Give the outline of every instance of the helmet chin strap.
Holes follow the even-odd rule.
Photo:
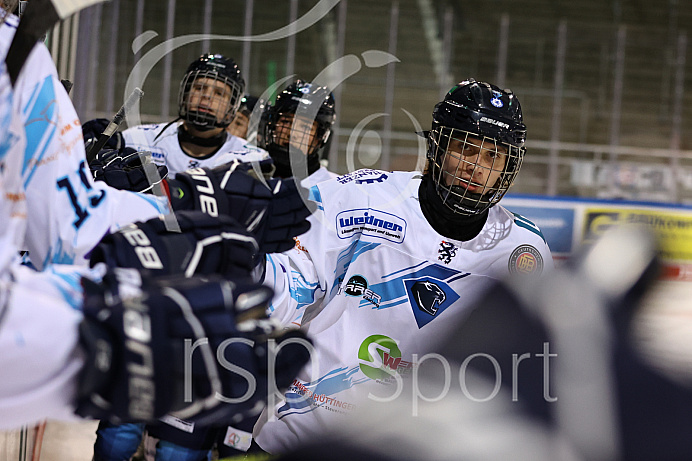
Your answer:
[[[182,143],[188,143],[203,147],[217,147],[223,145],[227,138],[226,130],[222,130],[218,135],[212,137],[206,138],[195,136],[185,129],[183,124],[178,127],[178,140]],[[212,128],[208,128],[203,130],[196,126],[193,127],[200,131],[207,131]]]

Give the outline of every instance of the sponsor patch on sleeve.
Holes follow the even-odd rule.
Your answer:
[[[512,252],[509,259],[508,268],[511,274],[540,274],[543,269],[543,258],[539,251],[534,247],[530,245],[521,245]]]

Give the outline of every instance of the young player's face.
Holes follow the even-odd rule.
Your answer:
[[[231,95],[231,89],[227,85],[220,81],[211,78],[201,77],[195,80],[190,89],[188,110],[212,115],[216,117],[219,122],[222,122],[225,115],[230,105]]]
[[[482,195],[492,191],[501,175],[507,160],[507,148],[486,138],[483,142],[481,139],[470,136],[466,137],[463,133],[457,133],[459,137],[450,139],[443,165],[446,184],[464,187],[469,192]]]
[[[307,155],[311,149],[315,147],[317,143],[316,137],[317,129],[317,122],[301,117],[295,118],[295,127],[294,124],[294,114],[281,116],[277,122],[275,132],[275,142],[279,145],[285,147],[290,146],[298,149]]]
[[[248,116],[238,111],[234,119],[228,127],[227,130],[230,134],[241,138],[246,139],[249,120]]]

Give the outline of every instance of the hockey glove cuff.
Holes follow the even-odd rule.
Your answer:
[[[106,263],[110,268],[123,267],[149,270],[154,275],[182,275],[189,277],[195,274],[220,274],[228,278],[237,277],[250,278],[254,268],[253,259],[259,249],[255,238],[229,216],[212,217],[199,211],[182,211],[172,215],[153,218],[145,222],[139,222],[128,225],[111,234],[106,235],[92,251],[90,261],[91,267],[100,262]]]

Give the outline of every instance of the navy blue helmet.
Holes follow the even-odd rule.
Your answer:
[[[258,142],[260,146],[268,151],[275,163],[278,171],[291,165],[290,151],[298,151],[307,157],[308,170],[310,174],[319,167],[319,161],[330,136],[335,117],[335,103],[332,93],[327,87],[315,85],[298,79],[277,95],[275,102],[267,105],[262,115],[258,130]],[[305,123],[293,123],[296,117]]]
[[[237,65],[233,59],[227,58],[219,54],[205,54],[190,64],[181,82],[179,94],[179,117],[201,131],[219,127],[225,128],[231,123],[240,105],[245,89],[245,82]]]
[[[469,79],[454,86],[434,108],[432,128],[428,135],[428,147],[427,156],[429,163],[428,172],[435,184],[437,193],[446,207],[461,215],[474,215],[482,213],[499,201],[513,183],[522,163],[525,152],[526,131],[519,102],[512,91],[486,83]]]

